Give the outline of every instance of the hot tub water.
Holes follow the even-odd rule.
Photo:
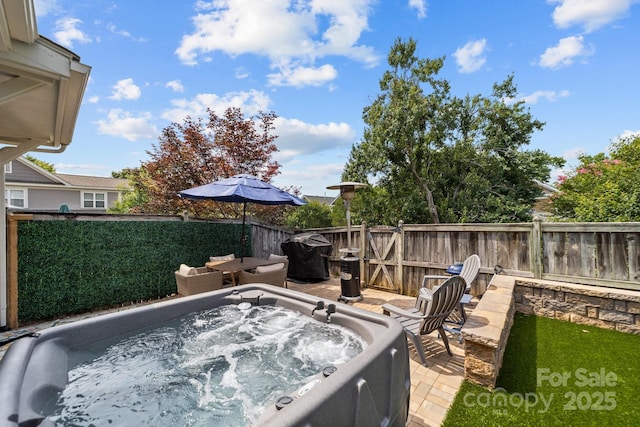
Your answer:
[[[126,337],[115,343],[113,339],[70,353],[69,383],[56,399],[52,399],[42,412],[57,425],[179,425],[198,426],[202,425],[243,426],[251,425],[278,398],[314,382],[310,380],[327,367],[343,364],[364,350],[368,344],[353,331],[342,326],[321,322],[295,311],[276,305],[251,306],[229,305],[199,312],[168,322],[157,328]]]

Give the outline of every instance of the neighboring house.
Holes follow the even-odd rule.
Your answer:
[[[543,195],[537,198],[536,204],[534,205],[533,214],[534,218],[536,216],[543,220],[551,216],[551,197],[555,194],[561,192],[555,186],[536,180],[533,181],[543,190]]]
[[[333,206],[336,201],[340,196],[334,196],[330,197],[326,196],[310,196],[304,195],[302,199],[308,202],[316,202],[330,206]]]
[[[127,186],[127,179],[62,174],[49,172],[23,157],[18,158],[5,164],[5,200],[6,206],[9,210],[24,211],[88,212],[105,213],[107,209],[113,207],[118,199],[123,188]]]

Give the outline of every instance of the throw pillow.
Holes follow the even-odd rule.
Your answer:
[[[181,264],[180,267],[179,272],[184,275],[197,275],[198,273],[196,268],[195,267],[191,267],[185,264]]]

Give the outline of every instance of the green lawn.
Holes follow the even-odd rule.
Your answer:
[[[540,317],[516,314],[505,353],[503,366],[494,392],[465,381],[460,389],[443,425],[448,427],[475,426],[640,426],[640,336],[613,331]]]

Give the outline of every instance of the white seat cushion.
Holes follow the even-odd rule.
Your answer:
[[[283,255],[270,254],[268,258],[270,260],[287,261],[289,256]]]
[[[256,274],[264,273],[276,271],[283,269],[285,264],[283,263],[276,263],[276,264],[264,266],[260,266],[256,267],[255,272],[256,270]]]

